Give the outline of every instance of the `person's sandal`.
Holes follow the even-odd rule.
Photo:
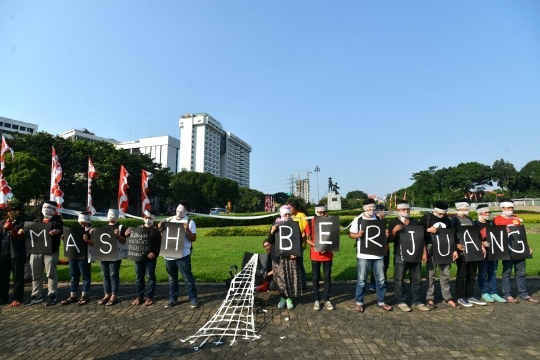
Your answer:
[[[110,301],[110,297],[104,297],[104,298],[98,301],[97,304],[100,305],[105,305]]]
[[[511,296],[509,296],[505,299],[509,302],[507,303],[517,303],[515,304],[519,303],[519,301],[513,297]]]
[[[452,307],[456,309],[462,309],[462,306],[450,299],[447,299],[443,300],[443,303]]]
[[[61,301],[60,304],[62,305],[66,305],[71,304],[77,302],[77,298],[75,297],[70,296],[70,297],[65,300]]]
[[[430,309],[435,309],[436,307],[436,306],[433,300],[429,300],[426,306]]]
[[[392,311],[392,306],[389,305],[385,303],[385,304],[379,306],[386,311]]]
[[[141,304],[143,300],[143,299],[138,297],[138,298],[135,299],[132,303],[133,306],[137,306]]]
[[[538,303],[538,300],[535,299],[530,296],[526,296],[528,297],[524,298],[524,300],[529,301],[533,303]]]
[[[357,312],[364,313],[364,307],[361,305],[357,305],[355,309]]]
[[[111,299],[106,303],[106,306],[112,306],[118,303],[118,299],[117,298],[113,299],[115,300]]]
[[[154,302],[152,298],[147,298],[145,304],[145,306],[150,306],[154,304]]]
[[[80,306],[87,304],[88,300],[88,297],[85,295],[83,295],[79,298],[78,305],[82,305]]]

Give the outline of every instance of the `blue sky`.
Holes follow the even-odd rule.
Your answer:
[[[322,198],[329,176],[339,183],[342,195],[355,189],[380,195],[411,185],[411,174],[435,165],[443,168],[472,160],[488,165],[501,158],[513,163],[518,170],[531,160],[540,160],[540,1],[331,1],[19,1],[1,0],[0,5],[0,116],[39,124],[41,130],[57,134],[69,129],[85,127],[101,136],[126,141],[148,136],[170,135],[179,138],[178,120],[185,113],[207,112],[251,146],[251,187],[269,193],[288,190],[288,177],[319,166],[319,191]],[[317,200],[316,176],[312,173],[312,200]]]

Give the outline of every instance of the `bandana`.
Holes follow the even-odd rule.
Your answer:
[[[457,202],[455,203],[456,209],[465,208],[470,208],[470,205],[466,202]]]
[[[410,205],[409,204],[401,203],[403,204],[398,204],[397,207],[397,209],[410,209]]]
[[[292,216],[292,212],[291,209],[289,205],[284,205],[280,207],[280,218],[276,220],[278,221],[276,222],[281,222],[289,220],[289,219],[284,216],[287,214],[291,214]]]
[[[151,218],[153,220],[155,219],[155,215],[151,214],[148,210],[145,210],[144,215],[147,217]]]
[[[86,214],[81,213],[78,217],[78,222],[81,223],[89,223],[90,221],[91,216],[90,214]]]
[[[325,206],[318,206],[320,207],[315,207],[315,211],[316,215],[321,216],[322,214],[323,213],[327,211],[327,207]]]
[[[446,214],[448,210],[446,208],[445,210],[441,209],[435,207],[434,209],[434,213],[435,212],[443,214]]]
[[[505,202],[502,202],[499,204],[500,208],[507,207],[514,207],[514,203],[509,201]]]

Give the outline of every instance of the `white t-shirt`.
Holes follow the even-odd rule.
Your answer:
[[[183,251],[182,258],[187,256],[190,255],[191,251],[192,242],[189,239],[187,232],[185,233],[184,242],[184,246]],[[187,216],[186,216],[182,219],[178,220],[174,215],[169,222],[181,223],[185,223],[189,220]],[[189,223],[188,227],[191,232],[191,233],[196,234],[196,226],[194,221],[189,221]],[[164,257],[166,261],[167,260],[176,260],[180,258],[178,258]]]
[[[372,217],[368,217],[364,216],[365,212],[356,217],[351,224],[350,231],[352,233],[356,234],[361,230],[361,223],[360,219],[362,218],[366,220],[378,220],[378,219],[375,215]],[[357,258],[366,259],[382,259],[385,257],[383,256],[379,256],[366,254],[362,254],[360,251],[360,246],[359,242],[362,239],[358,238],[357,241]]]

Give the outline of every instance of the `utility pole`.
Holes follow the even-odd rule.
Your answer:
[[[318,203],[320,199],[319,192],[319,186],[318,175],[320,171],[320,169],[317,165],[314,170],[316,172],[317,178],[317,197],[318,197],[316,202]]]

